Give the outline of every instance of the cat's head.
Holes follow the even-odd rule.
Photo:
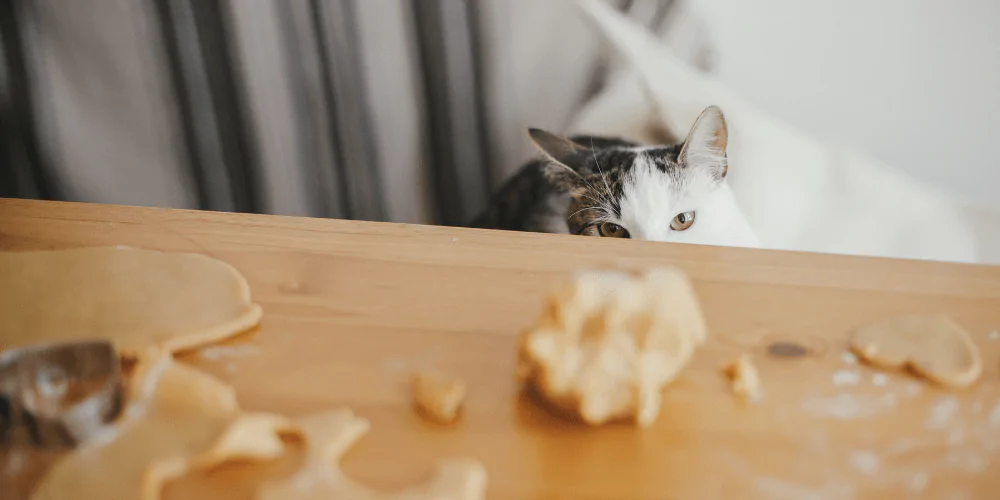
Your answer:
[[[531,137],[546,157],[545,174],[551,182],[572,197],[566,223],[573,234],[702,244],[759,247],[759,241],[747,222],[725,180],[729,168],[726,153],[728,134],[724,116],[718,107],[710,106],[702,112],[683,143],[665,147],[641,147],[621,142],[584,138],[566,139],[538,129],[531,129]]]

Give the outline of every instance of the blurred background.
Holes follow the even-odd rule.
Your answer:
[[[571,0],[0,0],[0,196],[453,225],[467,223],[484,205],[490,192],[534,152],[525,132],[529,125],[564,132],[604,87],[614,66],[597,32],[586,23]],[[1000,1],[835,0],[608,0],[611,5],[669,41],[682,58],[707,71],[761,109],[818,138],[852,145],[971,206],[1000,209],[1000,173],[993,147],[1000,124]]]

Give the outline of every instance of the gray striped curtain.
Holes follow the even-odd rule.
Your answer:
[[[523,131],[530,125],[562,130],[582,103],[599,90],[609,69],[598,39],[567,0],[0,0],[0,196],[67,200],[452,225],[464,224],[484,206],[491,190],[533,153]],[[656,29],[666,26],[677,0],[616,1],[615,5]]]

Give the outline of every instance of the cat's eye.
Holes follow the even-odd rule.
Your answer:
[[[687,229],[691,227],[694,222],[695,218],[695,212],[686,212],[679,214],[672,220],[670,225],[671,229],[678,231],[682,231]]]
[[[630,238],[630,235],[628,231],[620,225],[606,222],[598,225],[598,231],[600,235],[604,237],[623,238]]]

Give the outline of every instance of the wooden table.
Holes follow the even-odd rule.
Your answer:
[[[671,498],[1000,498],[1000,341],[994,332],[1000,327],[1000,268],[933,263],[404,225],[77,204],[0,200],[0,250],[21,250],[113,245],[205,253],[231,263],[249,279],[254,298],[265,310],[261,327],[224,345],[181,357],[234,384],[244,408],[296,415],[346,405],[373,422],[373,431],[346,457],[345,469],[358,479],[389,489],[424,479],[436,458],[474,456],[489,468],[490,498],[658,499]],[[558,419],[521,394],[513,376],[516,335],[534,320],[545,294],[572,269],[612,265],[630,269],[669,264],[680,266],[694,279],[710,328],[710,341],[667,392],[659,421],[647,431],[622,424],[590,429]],[[844,351],[850,331],[866,322],[907,313],[947,313],[971,331],[987,365],[981,381],[971,389],[949,392],[909,377],[857,365]],[[470,392],[459,424],[444,428],[424,422],[411,409],[409,377],[414,368],[453,370],[466,379]],[[167,487],[167,498],[249,498],[259,479],[294,468],[295,452],[287,460],[265,466],[228,465],[208,476],[190,477]],[[766,393],[760,404],[749,404],[733,397],[718,367],[740,352],[752,352]],[[769,355],[769,345],[787,341],[807,348],[805,356],[786,358]]]

